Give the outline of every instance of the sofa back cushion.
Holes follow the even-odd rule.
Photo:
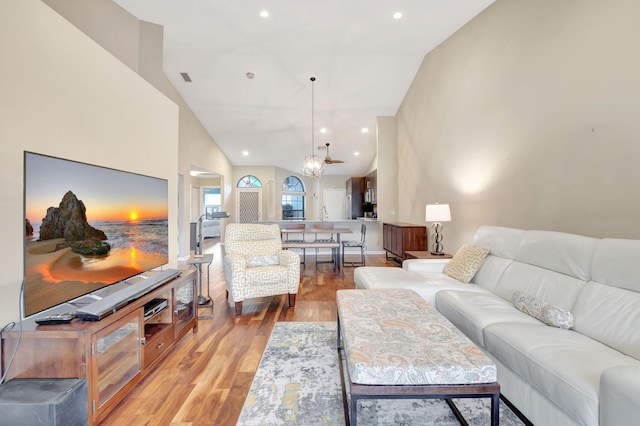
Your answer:
[[[607,238],[599,241],[596,247],[593,259],[591,271],[591,280],[599,283],[630,290],[640,293],[640,274],[638,273],[640,256],[640,240],[616,239]]]
[[[472,245],[489,249],[489,254],[477,271],[471,282],[476,284],[490,291],[494,292],[499,279],[505,270],[513,261],[517,250],[526,231],[518,229],[493,226],[481,226],[475,233]]]
[[[591,281],[585,286],[576,302],[573,312],[575,322],[574,330],[582,334],[597,340],[627,355],[640,360],[640,293]]]
[[[527,231],[519,229],[493,226],[481,226],[475,233],[472,245],[489,249],[491,255],[508,259],[514,259],[517,251]]]
[[[518,261],[578,278],[584,281],[589,281],[591,277],[591,267],[596,245],[600,240],[595,238],[558,232],[532,230],[527,232],[518,248],[515,259]]]
[[[494,293],[511,303],[514,292],[519,291],[529,295],[534,296],[548,303],[559,307],[565,310],[572,312],[575,302],[586,283],[580,279],[539,267],[520,262],[515,261],[507,267],[498,282]]]
[[[640,255],[640,240],[614,239],[607,238],[599,241],[595,248],[591,271],[592,280],[584,289],[577,301],[574,310],[575,324],[574,328],[578,331],[635,358],[640,359],[640,303],[640,275],[638,271]]]

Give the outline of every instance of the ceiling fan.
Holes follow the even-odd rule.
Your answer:
[[[326,156],[324,160],[325,164],[335,164],[344,163],[344,161],[340,160],[335,160],[330,157],[329,153],[329,149],[330,143],[326,143]]]

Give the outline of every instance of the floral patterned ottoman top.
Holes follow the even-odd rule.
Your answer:
[[[413,290],[399,289],[381,289],[377,290],[338,290],[337,295],[338,312],[349,377],[353,383],[377,385],[440,385],[493,383],[497,381],[496,366],[488,356],[425,300]]]

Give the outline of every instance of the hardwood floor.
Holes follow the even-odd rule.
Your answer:
[[[203,251],[214,254],[214,261],[211,266],[210,289],[214,304],[214,318],[199,320],[197,333],[191,333],[184,337],[153,372],[147,376],[100,425],[174,425],[178,426],[197,425],[235,425],[274,324],[278,321],[336,321],[335,290],[354,288],[353,267],[342,268],[339,273],[332,270],[332,264],[314,264],[315,256],[307,254],[306,265],[301,265],[301,281],[295,307],[288,308],[285,295],[248,300],[243,303],[243,316],[235,316],[233,308],[227,303],[219,245],[215,241],[205,243]],[[381,266],[398,267],[399,263],[385,259],[385,255],[367,255],[367,266]]]

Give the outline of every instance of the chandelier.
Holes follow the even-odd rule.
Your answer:
[[[310,77],[311,85],[311,131],[312,129],[311,138],[311,151],[310,155],[305,156],[303,166],[303,172],[304,176],[309,177],[313,179],[320,178],[324,172],[326,166],[323,158],[314,155],[315,144],[314,111],[314,83],[316,79],[315,77]]]

